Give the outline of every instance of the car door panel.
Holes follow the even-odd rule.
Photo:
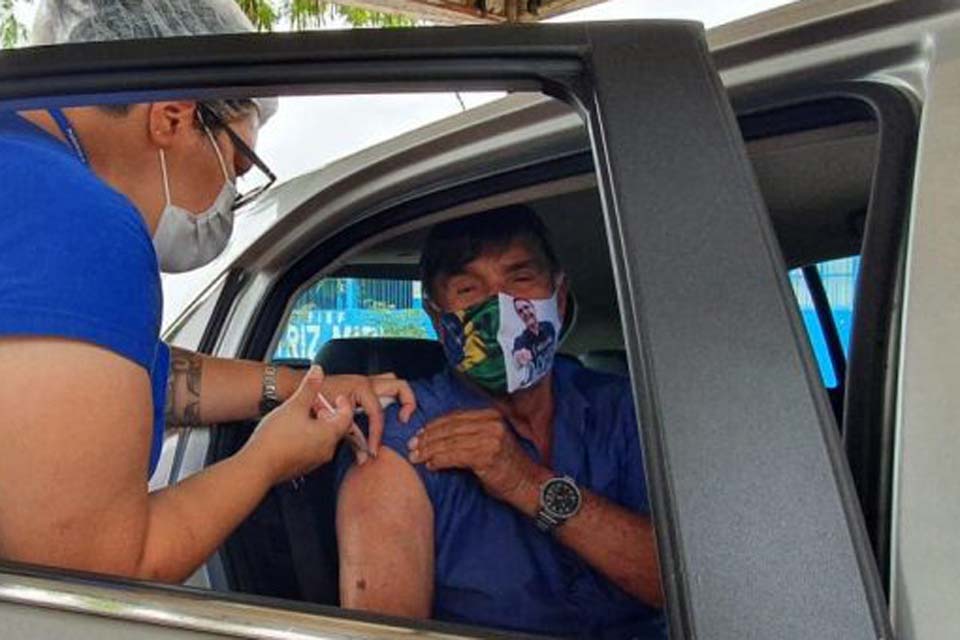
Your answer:
[[[782,257],[751,170],[736,123],[702,41],[675,31],[647,35],[643,40],[624,34],[597,43],[593,49],[595,93],[590,119],[634,381],[668,593],[692,610],[672,609],[672,631],[714,638],[775,637],[873,638],[888,634],[882,593],[836,428],[789,290]]]
[[[636,392],[674,638],[813,637],[869,638],[887,634],[882,596],[840,444],[790,292],[781,256],[753,179],[731,109],[708,55],[702,28],[691,23],[644,22],[619,25],[568,25],[545,28],[431,29],[313,34],[294,37],[240,36],[195,39],[187,49],[175,41],[91,44],[5,54],[0,64],[0,103],[8,107],[82,103],[123,88],[108,99],[125,102],[178,95],[414,90],[461,88],[540,90],[579,105],[591,131]],[[0,601],[124,618],[131,610],[98,609],[93,602],[22,597],[30,580],[0,567]],[[248,327],[263,296],[269,295],[271,273],[252,276],[238,302],[220,319]],[[338,629],[336,618],[306,618],[303,627],[324,638],[323,625]],[[264,628],[251,608],[247,628],[240,622],[233,633],[252,638]],[[220,346],[225,353],[241,353],[243,331],[233,332]],[[160,615],[141,619],[150,624],[177,626],[178,620]],[[38,633],[45,621],[38,609],[35,628],[23,622],[28,633]],[[149,591],[143,596],[161,609],[167,603]],[[370,627],[368,637],[390,637],[387,630]]]

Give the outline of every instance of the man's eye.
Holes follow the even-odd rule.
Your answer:
[[[471,293],[475,290],[475,286],[464,286],[462,287],[458,287],[456,291],[458,295],[463,295]]]

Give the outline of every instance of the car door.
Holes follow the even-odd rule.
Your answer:
[[[628,350],[673,638],[815,637],[872,638],[890,635],[883,596],[834,421],[791,293],[781,257],[724,90],[710,58],[701,26],[690,23],[637,23],[482,29],[441,29],[197,38],[188,49],[176,40],[82,45],[5,53],[0,61],[0,100],[6,109],[91,103],[91,96],[126,102],[168,96],[223,95],[470,88],[541,91],[574,105],[588,124]],[[394,637],[403,623],[422,634],[481,632],[432,624],[417,625],[312,606],[4,565],[0,571],[0,618],[22,637],[137,637],[201,637],[207,634],[259,637]],[[252,301],[269,287],[269,273],[252,273],[240,287],[225,287],[212,320],[211,338],[229,314],[240,329],[256,314]],[[242,342],[220,345],[222,353],[242,353]],[[244,288],[243,305],[233,308],[231,298]]]

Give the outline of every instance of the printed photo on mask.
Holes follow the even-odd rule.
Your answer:
[[[501,322],[498,340],[505,357],[507,391],[511,392],[529,387],[543,378],[552,368],[554,355],[556,351],[559,329],[561,325],[555,296],[540,300],[517,298],[501,293],[499,299]]]

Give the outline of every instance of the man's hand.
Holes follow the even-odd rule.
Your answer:
[[[408,443],[411,463],[424,464],[431,470],[470,469],[488,493],[531,518],[539,512],[539,487],[555,473],[539,465],[528,456],[496,410],[454,412],[432,421]],[[583,500],[580,512],[555,531],[555,538],[627,592],[652,607],[663,607],[654,530],[649,517],[634,513],[581,486]]]
[[[408,443],[410,461],[415,464],[425,464],[428,469],[435,471],[447,469],[470,469],[489,494],[503,501],[512,502],[526,489],[537,486],[551,475],[550,471],[535,463],[522,448],[498,411],[489,409],[454,412],[431,421]]]

